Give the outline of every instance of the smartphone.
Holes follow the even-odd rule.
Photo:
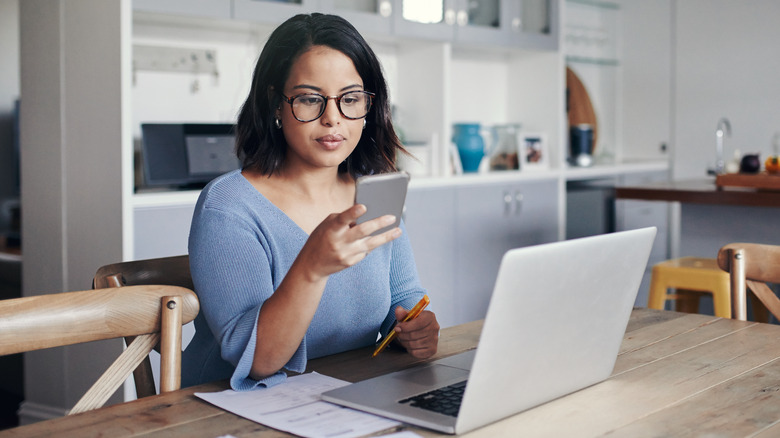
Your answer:
[[[403,212],[410,175],[406,171],[364,176],[358,178],[356,182],[355,203],[367,206],[367,212],[357,219],[356,223],[359,224],[378,217],[390,214],[396,217],[395,223],[376,231],[372,235],[380,234],[399,225]]]

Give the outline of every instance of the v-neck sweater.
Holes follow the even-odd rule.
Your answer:
[[[195,290],[200,301],[201,311],[195,321],[196,333],[183,354],[182,367],[182,387],[227,378],[234,390],[247,390],[259,385],[270,386],[285,380],[286,375],[282,370],[258,382],[249,377],[256,341],[258,315],[263,304],[279,286],[308,238],[308,234],[248,182],[239,169],[221,176],[209,183],[201,193],[195,208],[189,236],[190,265]],[[374,344],[379,334],[386,334],[394,321],[394,311],[398,304],[409,310],[426,292],[420,284],[410,244],[402,223],[402,236],[370,252],[364,260],[329,277],[318,307],[302,341],[284,368],[296,372],[304,372],[307,360]]]

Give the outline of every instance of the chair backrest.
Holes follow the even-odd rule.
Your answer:
[[[780,283],[780,246],[750,243],[732,243],[722,247],[718,254],[718,264],[721,269],[730,273],[732,298],[732,317],[736,319],[747,320],[746,303],[747,290],[750,290],[774,317],[780,320],[780,300],[772,291],[766,283]]]
[[[154,284],[178,286],[193,290],[194,288],[190,272],[188,255],[177,256],[116,263],[100,267],[94,276],[93,283],[93,288],[104,288]],[[157,394],[150,360],[147,356],[133,372],[137,397],[140,398]],[[125,340],[129,344],[133,340],[131,336]]]
[[[172,391],[180,388],[181,338],[181,326],[195,318],[199,310],[199,303],[194,292],[188,289],[175,286],[145,285],[118,289],[114,288],[33,296],[0,301],[0,355],[5,355],[94,341],[130,336],[136,336],[135,341],[131,343],[70,411],[70,415],[101,407],[128,377],[137,366],[159,342],[161,346],[161,391]]]
[[[100,288],[115,287],[131,285],[158,284],[179,286],[194,290],[193,284],[190,272],[188,255],[176,256],[116,263],[100,267],[94,276],[94,288]]]

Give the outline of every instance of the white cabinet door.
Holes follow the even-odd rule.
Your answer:
[[[407,233],[411,242],[421,283],[426,288],[431,299],[431,310],[435,312],[441,326],[446,327],[458,324],[455,314],[455,258],[457,235],[455,228],[455,190],[451,187],[442,187],[438,188],[410,189],[406,202],[405,222]]]
[[[557,50],[559,45],[560,0],[515,0],[508,2],[508,10],[505,15],[505,19],[508,23],[511,31],[510,38],[510,44],[515,47],[549,50]]]
[[[320,0],[319,5],[319,10],[324,11],[341,16],[351,23],[364,37],[373,36],[386,36],[391,34],[392,30],[392,18],[394,11],[392,0]]]
[[[559,0],[442,0],[434,2],[422,2],[418,0],[396,0],[393,20],[395,36],[462,43],[468,45],[503,47],[518,47],[545,50],[556,50],[558,46]]]
[[[443,0],[423,2],[406,0],[395,0],[393,19],[394,32],[396,36],[414,38],[420,38],[430,40],[449,41],[454,38],[455,30],[455,0]]]
[[[231,19],[231,0],[132,0],[132,8],[137,11],[143,11],[157,13],[176,15],[227,19]]]
[[[506,184],[500,183],[459,187],[456,196],[457,232],[457,241],[455,263],[455,272],[457,301],[456,315],[460,323],[484,318],[493,289],[500,262],[505,252],[514,248],[556,241],[558,229],[558,207],[557,180]]]
[[[297,14],[308,13],[315,9],[317,5],[316,0],[294,0],[286,1],[264,0],[233,0],[233,18],[239,20],[256,22],[277,25]]]
[[[188,237],[195,205],[195,204],[165,206],[135,207],[134,212],[134,259],[137,260],[180,255],[188,253]]]

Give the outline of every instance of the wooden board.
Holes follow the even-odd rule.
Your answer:
[[[566,72],[567,108],[568,118],[568,127],[570,128],[579,124],[588,124],[592,126],[593,130],[593,151],[595,151],[598,141],[598,123],[595,111],[589,95],[586,88],[580,79],[571,68],[567,67]]]
[[[724,187],[728,186],[753,188],[767,190],[780,190],[780,174],[769,174],[765,172],[757,174],[751,174],[733,173],[717,175],[716,178],[716,185],[719,187]]]

